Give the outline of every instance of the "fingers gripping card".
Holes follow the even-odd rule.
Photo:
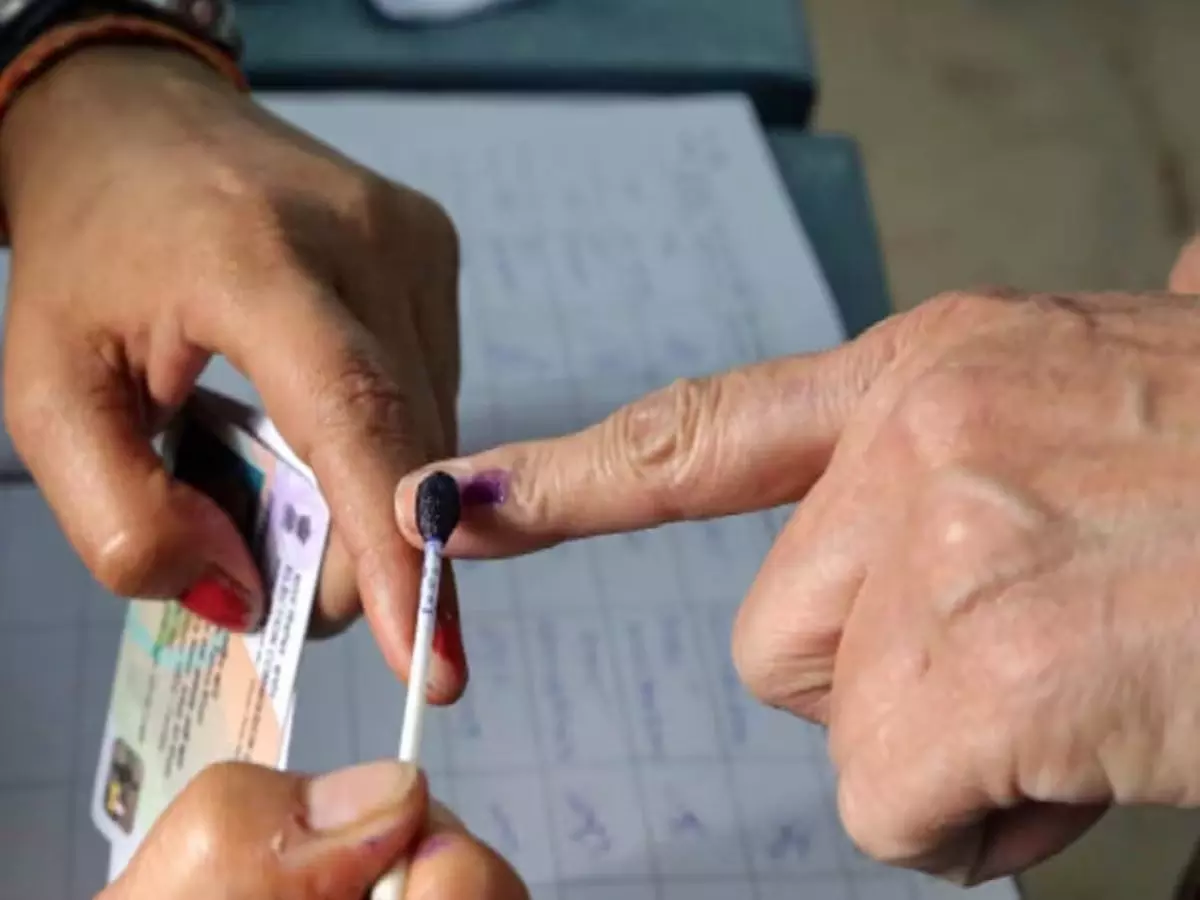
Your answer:
[[[92,818],[99,831],[129,854],[161,813],[203,767],[219,761],[242,760],[277,767],[285,767],[297,669],[315,595],[330,524],[329,511],[310,474],[261,442],[257,433],[240,426],[210,403],[190,405],[167,437],[164,454],[176,477],[209,495],[229,514],[256,560],[268,598],[267,617],[258,632],[246,635],[231,633],[192,614],[176,601],[134,600],[127,611],[93,794]]]

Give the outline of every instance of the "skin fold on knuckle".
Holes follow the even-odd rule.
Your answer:
[[[327,387],[318,397],[315,406],[318,435],[362,441],[368,446],[390,447],[395,453],[416,452],[426,462],[433,450],[424,446],[425,438],[406,425],[414,420],[415,412],[411,401],[379,363],[371,349],[351,345],[345,349],[325,381]],[[318,457],[324,452],[337,452],[333,445],[324,443],[310,448],[311,456]]]
[[[682,515],[685,495],[701,485],[714,431],[712,427],[718,381],[711,379],[680,379],[617,411],[603,425],[601,439],[601,463],[620,479],[633,479],[651,507],[655,519],[672,519]]]

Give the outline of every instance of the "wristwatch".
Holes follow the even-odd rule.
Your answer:
[[[197,38],[208,42],[236,57],[240,54],[240,39],[236,28],[232,0],[0,0],[0,69],[6,67],[32,42],[48,30],[60,24],[85,17],[106,14],[120,14],[147,18],[173,26]]]

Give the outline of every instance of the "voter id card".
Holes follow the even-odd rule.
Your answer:
[[[258,633],[234,634],[197,617],[175,601],[135,600],[128,605],[91,802],[93,823],[124,858],[130,857],[158,817],[199,771],[214,762],[238,760],[284,768],[292,720],[295,679],[317,587],[330,525],[329,510],[310,474],[263,441],[249,412],[239,423],[222,398],[190,403],[167,435],[163,454],[174,476],[210,496],[231,516],[258,565],[268,600],[266,618]]]

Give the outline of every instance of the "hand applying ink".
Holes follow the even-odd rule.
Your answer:
[[[15,444],[75,548],[96,578],[120,596],[180,597],[198,614],[229,628],[254,629],[265,604],[253,563],[231,521],[205,497],[168,478],[150,444],[154,432],[187,395],[212,355],[222,354],[251,380],[287,442],[314,470],[332,511],[333,529],[313,626],[317,635],[338,631],[364,610],[391,669],[407,674],[422,556],[397,534],[390,499],[398,478],[423,462],[454,451],[459,363],[457,308],[458,249],[454,226],[433,200],[379,177],[274,117],[199,60],[166,47],[89,45],[57,63],[21,92],[0,127],[0,188],[12,242],[12,277],[4,358],[5,411]],[[452,583],[446,578],[430,690],[431,702],[447,703],[461,694],[467,675]]]
[[[733,659],[747,687],[764,702],[827,725],[843,822],[860,848],[878,859],[972,883],[1019,871],[1074,842],[1112,803],[1200,806],[1198,695],[1200,688],[1200,298],[1180,294],[1030,295],[999,291],[941,296],[833,351],[782,359],[665,388],[573,436],[508,446],[436,465],[466,485],[503,485],[500,501],[467,508],[446,553],[462,558],[511,555],[585,536],[743,512],[800,501],[741,606],[733,637]],[[396,512],[411,543],[419,543],[409,509],[419,471],[400,484]],[[1177,265],[1172,286],[1200,290],[1195,257]]]
[[[202,771],[157,822],[120,878],[100,894],[96,900],[363,900],[372,883],[401,860],[407,861],[409,896],[426,900],[527,900],[529,894],[512,868],[487,846],[475,839],[453,815],[428,797],[426,782],[416,767],[393,762],[375,762],[315,777],[241,764],[222,764]]]

